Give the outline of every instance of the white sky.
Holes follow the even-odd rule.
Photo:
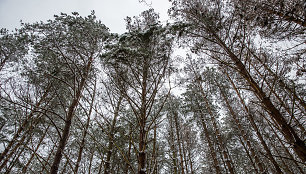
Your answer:
[[[79,12],[80,15],[85,16],[89,15],[91,12],[91,10],[95,10],[95,13],[98,19],[102,21],[106,26],[110,28],[111,32],[122,33],[125,31],[125,22],[124,20],[126,16],[137,16],[143,11],[150,8],[147,4],[141,3],[137,0],[0,0],[0,28],[6,28],[10,30],[20,27],[20,19],[24,22],[28,22],[32,23],[38,21],[45,21],[49,19],[53,19],[53,15],[58,14],[61,12],[69,14],[72,12]],[[160,20],[163,21],[167,20],[167,10],[170,6],[169,0],[146,0],[160,15]]]

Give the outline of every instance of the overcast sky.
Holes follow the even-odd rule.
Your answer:
[[[125,31],[125,23],[124,18],[127,16],[137,16],[143,11],[150,8],[147,4],[141,3],[137,0],[0,0],[0,28],[6,28],[10,30],[20,27],[20,20],[31,23],[37,21],[45,21],[49,19],[52,19],[54,14],[59,14],[62,12],[69,14],[72,12],[79,12],[80,15],[85,16],[89,15],[91,12],[91,10],[94,10],[98,19],[100,19],[106,26],[110,28],[111,32],[122,33]],[[167,10],[170,6],[169,0],[147,0],[148,3],[159,13],[161,18],[160,20],[163,21],[167,20]]]

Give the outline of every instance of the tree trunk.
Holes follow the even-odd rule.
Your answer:
[[[75,98],[73,100],[69,107],[67,116],[65,122],[65,126],[59,143],[54,159],[51,169],[50,173],[53,174],[57,174],[59,165],[63,154],[64,149],[66,145],[69,135],[69,133],[73,117],[74,117],[75,111],[78,105],[79,99],[81,98],[81,94],[86,82],[89,71],[90,70],[93,59],[94,58],[90,58],[85,70],[84,74],[82,78],[79,86],[76,92]]]
[[[305,162],[306,160],[306,146],[304,142],[299,137],[295,131],[287,122],[281,113],[274,105],[270,99],[259,86],[252,77],[247,70],[244,65],[241,61],[226,45],[214,32],[215,31],[210,30],[210,33],[213,34],[214,38],[216,39],[218,44],[224,49],[239,71],[238,71],[244,78],[249,84],[254,91],[254,92],[264,105],[269,112],[270,116],[274,119],[275,119],[278,124],[282,129],[282,133],[286,139],[291,145],[292,143],[292,148],[303,162]]]
[[[90,118],[92,111],[95,98],[96,92],[96,83],[95,81],[93,94],[90,106],[89,112],[87,116],[88,117],[87,120],[85,127],[85,128],[82,139],[80,146],[80,149],[79,149],[77,161],[74,169],[74,173],[78,173],[78,170],[80,162],[82,158],[83,148],[84,150],[85,144],[87,133],[89,126],[90,122]]]
[[[143,64],[142,81],[141,85],[142,83],[141,100],[141,105],[139,119],[139,132],[140,130],[139,137],[139,144],[138,163],[138,173],[141,174],[146,174],[146,151],[145,153],[146,147],[146,129],[145,131],[146,126],[146,122],[147,114],[146,116],[147,108],[147,98],[146,100],[147,94],[147,82],[149,66],[147,61],[145,58]]]
[[[245,110],[249,120],[256,133],[268,156],[268,158],[273,164],[273,165],[278,173],[282,173],[282,172],[279,166],[273,157],[271,152],[261,134],[254,120],[254,119],[245,103],[240,94],[236,86],[227,73],[227,72],[224,73],[228,76],[227,77],[231,83],[237,95],[240,100],[241,103]]]
[[[229,102],[223,91],[219,85],[220,84],[217,84],[220,90],[222,96],[225,102],[228,109],[229,109],[230,113],[236,124],[238,128],[241,132],[241,134],[249,149],[253,158],[255,159],[255,163],[257,164],[260,173],[266,173],[264,169],[263,165],[260,161],[256,154],[256,153],[251,145],[251,144],[247,137],[243,127],[241,125],[236,115],[236,114],[233,109],[229,103]]]
[[[129,129],[129,138],[130,136],[129,141],[128,148],[127,161],[131,160],[130,159],[131,154],[132,140],[131,138],[132,134],[132,127],[130,124]],[[130,166],[131,165],[126,162],[124,170],[124,174],[128,174],[129,168]]]
[[[169,139],[171,140],[168,141],[170,145],[170,149],[172,153],[172,158],[173,174],[178,174],[177,156],[177,149],[175,145],[175,142],[174,131],[172,117],[170,117],[172,116],[168,117],[170,130],[169,131],[169,137],[170,135]]]
[[[206,107],[209,113],[213,126],[215,130],[217,139],[220,144],[221,150],[223,155],[225,159],[226,166],[227,166],[230,173],[233,174],[234,174],[234,169],[229,158],[228,154],[226,150],[226,148],[221,137],[221,135],[215,119],[214,114],[211,109],[210,106],[209,102],[199,81],[198,82],[198,86],[199,84],[200,91],[205,102]]]
[[[207,126],[205,122],[204,116],[200,112],[201,121],[204,133],[207,140],[210,151],[210,153],[213,159],[214,168],[215,168],[217,174],[221,174],[221,172],[218,160],[217,161],[217,156],[216,151],[213,146],[213,144],[210,138],[208,128],[207,130]]]
[[[111,126],[109,132],[109,140],[108,149],[106,157],[105,165],[104,166],[104,174],[109,174],[110,172],[109,173],[110,167],[110,160],[112,155],[113,145],[115,129],[117,118],[119,114],[119,110],[120,108],[121,102],[123,98],[121,95],[118,100],[117,104],[115,108],[114,114],[114,118],[113,118]]]
[[[181,173],[184,174],[184,165],[183,154],[181,144],[180,133],[180,129],[178,121],[178,115],[179,114],[175,113],[174,114],[175,127],[176,131],[175,130],[177,138],[177,143],[179,150],[180,161],[181,169]]]

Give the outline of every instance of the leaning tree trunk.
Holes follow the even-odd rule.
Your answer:
[[[219,46],[221,46],[228,55],[235,65],[238,71],[241,75],[248,83],[253,90],[256,95],[261,101],[268,111],[270,115],[278,124],[281,127],[282,131],[281,131],[284,136],[288,142],[292,145],[292,148],[301,160],[304,162],[306,161],[306,146],[304,142],[297,134],[293,128],[289,125],[284,117],[281,113],[274,105],[271,100],[262,89],[256,81],[255,81],[239,58],[235,55],[232,51],[219,37],[213,30],[209,29],[209,32],[212,34]]]
[[[76,93],[75,97],[69,107],[67,116],[65,122],[65,126],[59,143],[54,159],[53,164],[52,164],[50,173],[53,174],[57,174],[59,165],[63,154],[64,149],[66,145],[69,135],[69,133],[73,117],[74,117],[75,111],[78,105],[79,100],[81,97],[82,91],[85,85],[86,80],[90,70],[93,59],[92,57],[91,57],[88,62],[84,73],[81,80],[80,84],[76,92]]]
[[[216,82],[219,89],[227,107],[230,112],[230,113],[234,120],[238,128],[241,132],[241,135],[244,140],[246,143],[250,151],[252,156],[255,160],[255,162],[257,165],[259,169],[259,172],[263,174],[266,173],[264,169],[263,165],[256,154],[256,153],[247,137],[243,127],[241,125],[238,119],[234,110],[231,106],[227,98],[224,93],[224,92],[221,88],[219,84]]]
[[[212,155],[213,160],[213,164],[216,171],[216,174],[221,174],[221,172],[218,160],[217,161],[217,156],[216,151],[213,146],[213,144],[210,138],[208,129],[207,128],[206,122],[202,113],[200,113],[202,127],[203,127],[204,134],[207,140],[210,152],[211,157]]]
[[[96,81],[94,85],[94,86],[92,99],[90,104],[90,108],[87,116],[88,116],[86,123],[85,128],[82,139],[80,146],[80,149],[79,149],[77,161],[74,169],[74,173],[78,173],[78,170],[80,162],[82,158],[82,156],[83,150],[85,146],[86,138],[87,135],[90,122],[90,118],[92,111],[94,103],[96,92]]]
[[[7,154],[11,149],[14,145],[14,144],[18,142],[18,139],[22,133],[28,125],[33,118],[35,113],[40,109],[40,107],[47,97],[51,88],[51,86],[53,85],[49,84],[46,90],[40,99],[35,105],[33,109],[31,111],[27,117],[20,126],[9,143],[3,151],[0,156],[0,164],[4,159],[6,155],[7,157]],[[25,136],[26,136],[26,134],[22,135]],[[0,169],[1,171],[1,166]],[[21,141],[20,139],[19,141]]]
[[[266,152],[268,156],[268,158],[272,163],[278,173],[283,173],[280,168],[278,164],[273,157],[273,156],[265,141],[262,136],[254,120],[254,119],[245,103],[240,94],[236,86],[227,73],[226,72],[224,73],[228,76],[227,77],[231,83],[236,93],[248,116],[248,118],[258,137]]]
[[[198,85],[200,89],[200,91],[205,102],[205,105],[209,113],[213,126],[215,130],[217,139],[220,144],[220,147],[223,155],[225,159],[226,166],[227,166],[230,173],[233,174],[235,173],[229,155],[226,150],[226,148],[224,144],[218,127],[213,113],[208,100],[205,94],[202,86],[198,80]]]

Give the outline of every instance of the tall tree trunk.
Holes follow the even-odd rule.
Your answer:
[[[41,105],[45,100],[48,95],[51,88],[51,87],[50,83],[47,87],[46,91],[45,91],[40,99],[35,105],[33,109],[31,111],[27,117],[20,126],[9,143],[3,151],[0,156],[0,164],[9,151],[14,145],[19,140],[17,140],[26,127],[30,122],[33,119],[34,115],[38,110]],[[1,171],[1,167],[0,169]]]
[[[146,151],[145,153],[146,147],[146,132],[145,127],[146,129],[147,107],[147,98],[146,100],[147,94],[147,85],[149,65],[146,59],[144,59],[143,65],[142,80],[142,84],[141,89],[142,87],[141,96],[141,105],[139,119],[139,132],[140,130],[139,137],[139,144],[138,163],[138,173],[141,174],[146,174]]]
[[[69,135],[71,125],[73,117],[74,117],[75,111],[78,105],[79,99],[81,98],[81,94],[86,82],[89,71],[91,69],[91,65],[93,60],[92,56],[89,60],[84,73],[81,80],[80,84],[76,92],[75,98],[73,100],[69,107],[67,116],[65,122],[65,126],[59,143],[54,159],[53,163],[51,167],[50,173],[53,174],[57,174],[59,165],[63,154],[64,149],[66,145]]]
[[[109,130],[109,135],[108,150],[106,155],[106,159],[104,167],[104,174],[109,174],[110,172],[110,162],[112,154],[113,148],[113,143],[114,139],[115,129],[117,118],[119,114],[119,111],[121,103],[123,98],[122,95],[121,95],[118,100],[117,104],[115,108],[114,115],[111,126]]]
[[[260,173],[266,173],[264,169],[263,165],[256,154],[255,151],[251,145],[251,144],[247,137],[243,127],[241,125],[236,114],[230,104],[220,85],[219,85],[217,81],[216,83],[219,88],[221,94],[224,100],[226,105],[229,110],[231,115],[235,122],[238,128],[241,132],[241,135],[244,140],[246,143],[250,151],[252,156],[255,160],[256,165],[257,164]]]
[[[168,141],[170,145],[170,149],[172,153],[172,158],[171,156],[172,160],[173,174],[178,174],[178,170],[177,157],[177,149],[175,145],[175,140],[174,131],[172,117],[170,117],[172,116],[168,117],[170,130],[169,131],[169,141]]]
[[[90,160],[88,168],[88,174],[91,174],[92,163],[94,154],[95,151],[93,150],[91,150]]]
[[[183,154],[184,159],[183,157],[184,161],[186,174],[188,174],[189,173],[188,168],[188,160],[187,156],[186,151],[185,141],[183,140],[181,141]]]
[[[150,168],[150,172],[148,173],[157,174],[157,146],[156,148],[157,144],[156,146],[157,138],[157,128],[156,121],[154,121],[154,125],[153,140],[153,150],[151,159]]]
[[[254,120],[254,119],[245,103],[240,94],[236,86],[232,80],[231,79],[227,72],[224,73],[228,76],[227,77],[231,83],[237,95],[240,100],[241,103],[245,110],[249,120],[256,133],[268,156],[268,158],[272,163],[278,173],[282,173],[282,172],[279,166],[273,157],[271,152],[261,134]]]
[[[192,155],[191,157],[192,154],[190,148],[188,150],[188,159],[190,167],[190,173],[193,174],[195,173],[193,167]],[[188,143],[187,146],[188,147],[190,147]]]
[[[131,160],[130,159],[131,154],[132,142],[132,137],[131,139],[132,133],[132,127],[130,124],[129,129],[129,139],[128,150],[127,154],[128,152],[127,157],[127,161]],[[124,174],[128,174],[130,166],[131,165],[126,162],[125,164],[124,173]]]
[[[198,85],[200,89],[200,91],[205,102],[206,107],[209,113],[213,126],[215,130],[217,139],[220,144],[221,150],[225,160],[226,166],[227,166],[230,173],[233,174],[234,174],[234,169],[232,165],[228,154],[226,150],[226,148],[223,142],[219,129],[217,125],[217,123],[215,119],[215,115],[212,111],[210,104],[205,94],[202,86],[200,82],[198,80]]]
[[[214,167],[216,171],[217,174],[221,174],[221,172],[218,160],[217,161],[217,156],[216,151],[213,146],[213,144],[210,138],[208,129],[207,128],[206,122],[202,113],[200,113],[201,121],[201,122],[205,136],[207,140],[210,151],[210,155],[212,156],[213,160]]]
[[[94,87],[92,99],[90,104],[90,108],[87,116],[88,117],[87,120],[83,134],[80,146],[80,149],[79,149],[77,161],[74,169],[74,173],[78,173],[78,170],[80,162],[82,158],[82,156],[83,150],[85,146],[86,138],[90,122],[90,119],[92,111],[95,98],[96,92],[96,83],[95,81]]]
[[[177,130],[175,130],[177,138],[177,145],[179,149],[180,163],[181,169],[181,173],[184,174],[184,165],[183,154],[181,144],[180,126],[178,120],[178,115],[179,114],[175,113],[174,113],[173,117],[174,115],[175,129]]]
[[[282,133],[286,139],[291,145],[292,143],[292,148],[303,162],[305,162],[306,160],[306,146],[304,142],[297,134],[293,128],[288,124],[286,120],[281,113],[274,105],[270,99],[260,87],[249,73],[242,62],[241,61],[231,50],[219,37],[213,30],[209,29],[209,31],[213,36],[216,40],[216,41],[224,50],[228,55],[235,65],[238,70],[238,71],[242,76],[249,84],[258,98],[259,98],[269,112],[270,116],[274,119],[275,119],[278,124],[282,129]]]

